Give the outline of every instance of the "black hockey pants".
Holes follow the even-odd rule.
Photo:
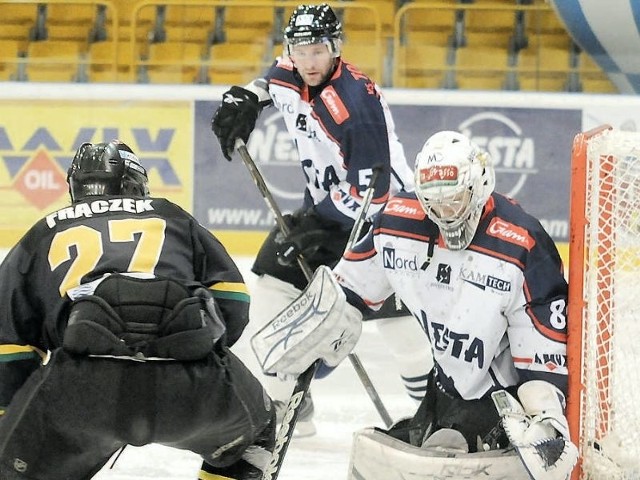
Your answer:
[[[188,362],[162,361],[145,362],[78,356],[57,349],[48,364],[34,372],[13,399],[0,423],[0,480],[87,480],[97,473],[115,452],[126,444],[138,446],[155,443],[193,451],[211,465],[225,467],[237,462],[246,447],[253,444],[271,418],[271,402],[258,381],[232,353],[225,349],[218,349],[202,360]]]

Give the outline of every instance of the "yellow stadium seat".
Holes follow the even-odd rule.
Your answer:
[[[604,75],[600,78],[582,78],[582,85],[584,93],[608,93],[615,94],[619,93],[617,87]]]
[[[234,6],[231,2],[227,5],[225,5],[224,18],[225,27],[254,27],[260,30],[269,29],[273,26],[275,15],[275,10],[271,7],[259,6]]]
[[[527,91],[537,91],[560,92],[565,90],[566,83],[567,79],[566,75],[558,75],[555,77],[541,77],[533,75],[524,74],[520,74],[519,77],[520,90]]]
[[[457,75],[456,80],[457,88],[463,90],[499,90],[503,88],[505,79],[505,75],[496,73],[492,74],[484,74],[472,73],[474,74],[462,75]]]
[[[76,42],[68,42],[60,41],[46,40],[30,42],[27,48],[26,73],[28,81],[40,81],[63,82],[75,81],[81,59],[83,53],[80,45]]]
[[[479,71],[484,72],[491,71],[500,73],[504,73],[508,66],[508,52],[506,48],[490,46],[468,46],[456,49],[455,62],[456,70],[461,71],[467,70],[470,71]]]
[[[113,28],[113,16],[117,14],[119,27],[118,34],[119,40],[124,41],[128,41],[132,36],[132,23],[135,16],[136,22],[136,27],[135,38],[140,41],[146,41],[155,21],[156,15],[156,5],[147,5],[137,8],[139,3],[131,0],[111,0],[115,5],[115,12],[108,10],[106,24],[108,36],[111,36]]]
[[[474,47],[469,46],[456,49],[455,62],[455,81],[459,89],[494,90],[502,89],[506,73],[509,69],[508,62],[508,53],[506,48],[496,47]]]
[[[202,54],[202,46],[194,43],[174,42],[149,43],[146,53],[145,58],[136,62],[138,66],[143,67],[144,71],[152,83],[194,83],[201,66],[203,65]]]
[[[261,64],[264,58],[265,52],[265,48],[261,45],[253,43],[240,43],[224,42],[226,43],[214,44],[209,49],[209,61],[213,67],[242,68],[250,68],[253,66]]]
[[[0,16],[0,28],[4,27],[4,25],[16,25],[31,26],[36,22],[38,5],[34,3],[28,4],[15,4],[3,4],[2,13]]]
[[[21,52],[21,42],[18,40],[4,40],[0,39],[0,80],[4,81],[9,80],[16,74],[16,72],[19,60],[19,55]]]
[[[403,16],[402,27],[407,35],[411,35],[415,31],[419,32],[424,31],[437,31],[451,33],[453,30],[455,22],[455,10],[451,9],[420,9],[410,9],[405,12]]]
[[[385,55],[384,49],[372,42],[366,43],[359,43],[347,42],[343,45],[342,54],[342,58],[355,66],[367,76],[377,83],[382,84],[383,80],[383,62]]]
[[[506,31],[496,30],[494,31],[466,31],[465,36],[466,42],[466,46],[471,47],[477,46],[482,47],[500,47],[506,51],[509,48],[512,31]]]
[[[395,0],[369,0],[360,2],[356,1],[350,2],[343,2],[338,8],[343,8],[342,19],[344,29],[348,37],[349,31],[356,31],[360,30],[374,32],[376,25],[375,18],[371,13],[370,9],[365,8],[349,7],[353,5],[363,4],[372,7],[377,12],[380,25],[380,31],[383,36],[391,35],[393,31],[393,21],[396,9]]]
[[[17,40],[28,41],[30,30],[35,24],[37,15],[37,4],[3,4],[0,16],[0,39]]]
[[[88,56],[89,72],[89,81],[94,82],[114,82],[118,81],[129,80],[127,73],[129,69],[119,65],[118,59],[118,47],[124,49],[129,45],[118,45],[114,40],[110,41],[96,42],[89,44]]]
[[[564,73],[570,69],[570,53],[568,49],[550,46],[541,48],[529,47],[521,50],[518,54],[517,62],[519,71],[528,72],[553,73],[555,72]]]
[[[400,46],[394,57],[394,86],[399,87],[410,87],[419,84],[421,78],[430,85],[435,82],[439,82],[442,77],[443,73],[448,67],[447,62],[449,50],[448,46],[412,44],[413,45]]]
[[[214,29],[216,17],[216,8],[212,6],[202,5],[171,5],[166,5],[164,22],[163,26],[166,34],[166,41],[173,42],[181,41],[182,42],[199,43],[203,45],[207,42],[210,34]]]
[[[252,43],[228,43],[215,44],[210,47],[209,51],[208,76],[211,83],[220,84],[244,84],[249,82],[261,73],[263,69],[265,61],[265,50],[263,46]]]
[[[567,29],[557,15],[553,9],[550,6],[549,9],[526,12],[526,30],[529,35],[544,34],[560,34],[567,33]]]
[[[515,11],[504,9],[470,9],[465,10],[465,16],[464,23],[466,31],[494,31],[512,32],[515,25]]]

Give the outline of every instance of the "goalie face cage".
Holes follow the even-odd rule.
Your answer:
[[[571,479],[640,479],[640,347],[640,304],[637,298],[640,287],[640,133],[617,131],[606,125],[575,136],[572,153],[572,169],[569,273],[569,338],[568,342],[569,386],[567,414],[573,439],[580,449],[580,459]]]

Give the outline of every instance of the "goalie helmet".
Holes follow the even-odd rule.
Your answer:
[[[284,43],[286,55],[291,55],[293,47],[299,45],[307,45],[319,43],[325,43],[333,56],[336,57],[340,56],[340,52],[342,40],[342,25],[332,9],[328,4],[324,3],[317,5],[299,5],[295,10],[291,16],[288,25],[284,31]]]
[[[67,172],[67,180],[70,196],[73,203],[81,200],[88,196],[105,195],[129,195],[145,197],[149,195],[147,172],[141,165],[137,157],[127,145],[117,140],[108,143],[84,143],[79,147]]]
[[[417,197],[430,220],[437,224],[440,229],[446,247],[451,250],[461,250],[467,247],[475,234],[484,207],[495,187],[495,173],[489,155],[459,132],[443,131],[435,134],[426,141],[416,158],[415,169],[415,181]]]

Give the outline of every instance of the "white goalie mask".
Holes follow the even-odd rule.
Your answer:
[[[463,135],[453,131],[441,131],[431,136],[425,143],[415,159],[415,175],[416,195],[429,219],[438,225],[447,248],[451,250],[463,250],[470,244],[475,233],[484,207],[495,187],[495,174],[489,155]]]

